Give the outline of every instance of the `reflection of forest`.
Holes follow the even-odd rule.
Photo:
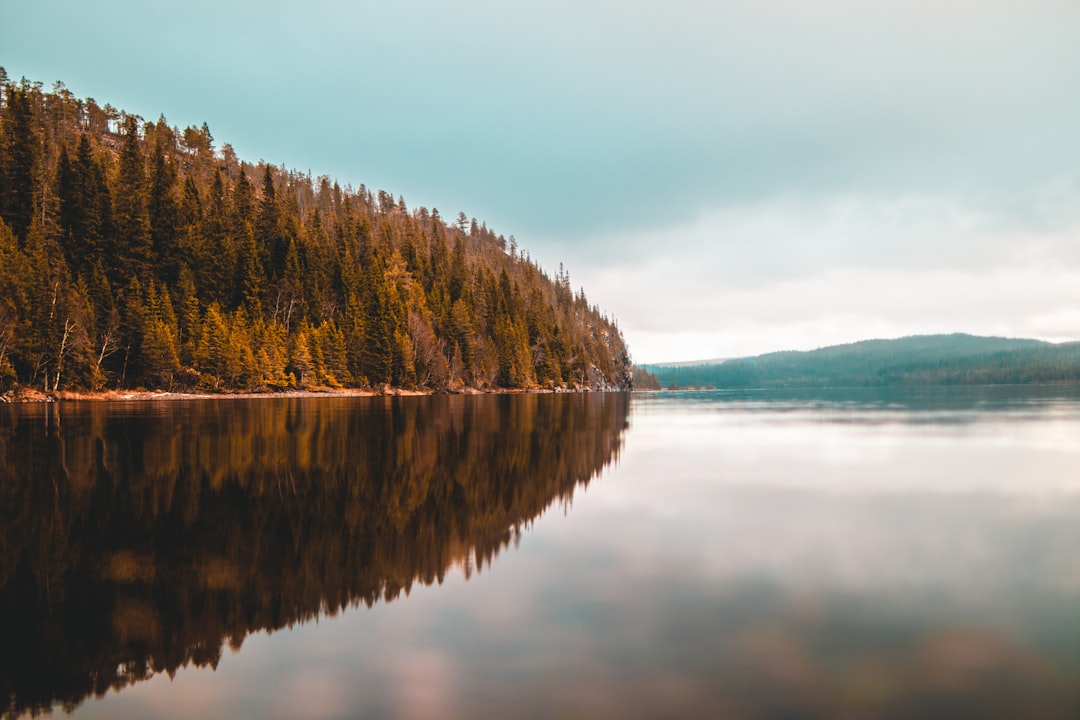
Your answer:
[[[393,599],[416,583],[440,582],[450,565],[461,564],[467,573],[489,562],[553,501],[564,501],[618,455],[629,403],[623,394],[571,395],[174,402],[133,406],[96,404],[8,408],[0,412],[0,684],[9,716],[58,704],[70,709],[87,697],[189,664],[216,665],[225,642],[238,647],[249,632],[279,628],[351,605]]]

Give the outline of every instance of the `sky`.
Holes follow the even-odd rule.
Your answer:
[[[575,0],[522,1],[468,0],[190,2],[0,0],[0,63],[12,78],[64,83],[74,94],[181,127],[207,123],[219,146],[228,141],[242,160],[267,162],[403,196],[410,207],[436,207],[445,218],[462,211],[509,237],[552,273],[563,262],[575,286],[618,321],[637,362],[683,361],[812,348],[870,338],[946,332],[1080,340],[1080,4],[1073,0]]]

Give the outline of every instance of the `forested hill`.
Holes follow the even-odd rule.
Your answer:
[[[386,192],[340,186],[333,180],[240,160],[228,143],[217,146],[207,126],[180,129],[77,98],[59,82],[48,92],[38,84],[11,81],[0,68],[0,393],[20,384],[46,390],[127,387],[216,390],[337,386],[443,389],[628,387],[631,382],[629,355],[618,327],[572,287],[562,267],[552,278],[510,241],[461,213],[449,223],[434,209],[410,208]]]
[[[872,340],[802,352],[781,352],[711,364],[672,367],[660,365],[646,366],[665,387],[710,386],[719,388],[838,387],[908,385],[1017,383],[1080,381],[1080,343],[1053,344],[1035,340],[1013,339],[954,334],[906,337],[892,340]]]

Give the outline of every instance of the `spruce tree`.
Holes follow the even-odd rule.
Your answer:
[[[111,254],[112,266],[111,278],[115,281],[134,273],[141,278],[149,278],[152,256],[151,234],[144,163],[136,117],[128,115],[125,120],[123,143],[120,151],[118,172],[113,196],[114,206],[115,245]]]
[[[360,351],[360,369],[371,385],[378,386],[391,383],[393,376],[393,331],[391,327],[385,287],[377,266],[373,263],[369,267],[367,275],[367,296],[364,304],[363,339]]]
[[[4,155],[2,195],[0,205],[5,222],[17,238],[25,241],[34,213],[34,176],[40,153],[40,134],[37,130],[31,101],[31,91],[26,87],[18,87],[9,83],[6,87],[6,105],[4,114],[2,146]]]
[[[171,282],[175,282],[179,271],[179,261],[177,241],[179,228],[179,206],[176,196],[177,174],[176,169],[166,156],[166,145],[168,134],[160,130],[155,135],[150,167],[150,177],[148,199],[148,213],[152,252],[152,257],[159,263],[165,277]]]
[[[255,233],[260,249],[260,259],[271,280],[279,279],[283,273],[286,254],[288,249],[282,232],[280,210],[278,205],[273,175],[270,164],[265,164],[262,188],[262,196],[259,202],[258,216]]]

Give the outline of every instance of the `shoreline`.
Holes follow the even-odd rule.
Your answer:
[[[591,387],[549,389],[537,388],[501,388],[487,389],[465,388],[454,390],[413,390],[398,388],[388,388],[383,391],[359,388],[313,388],[282,391],[206,392],[147,390],[64,391],[50,392],[23,388],[0,395],[0,404],[18,404],[72,402],[135,402],[193,400],[298,398],[323,397],[404,397],[442,395],[544,394],[598,392]]]

